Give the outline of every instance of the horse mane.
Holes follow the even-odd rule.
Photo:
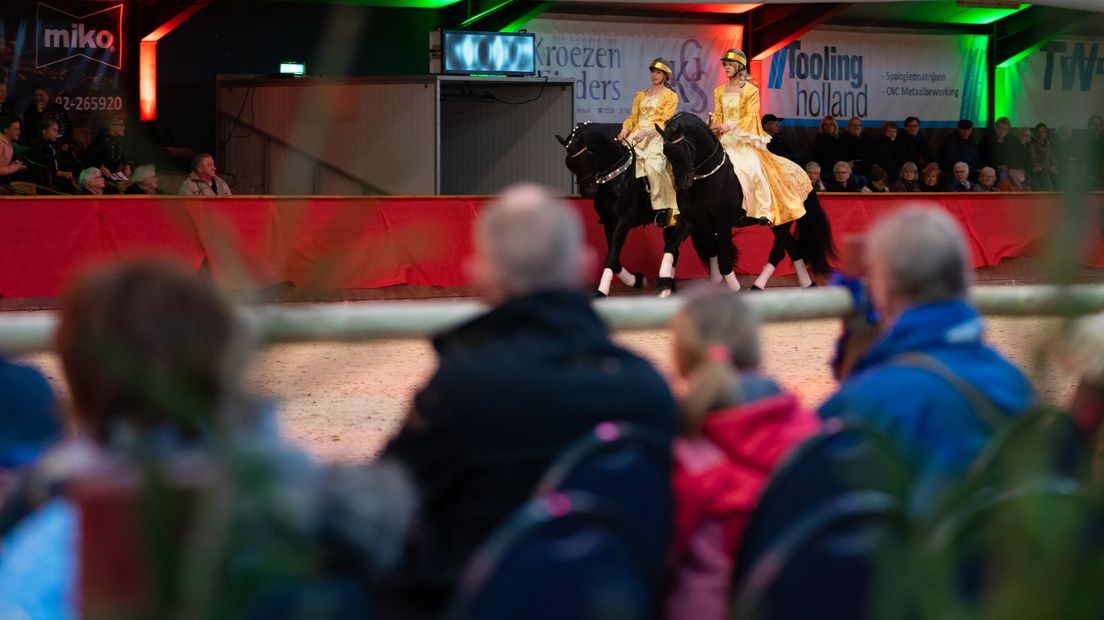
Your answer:
[[[712,146],[719,140],[712,131],[702,119],[693,113],[682,111],[674,115],[668,122],[666,126],[668,130],[675,130],[690,140],[697,145],[701,146],[708,145]]]
[[[618,143],[598,128],[585,123],[577,126],[573,132],[576,141],[590,149],[598,159],[607,163],[621,158],[623,154],[618,147]]]

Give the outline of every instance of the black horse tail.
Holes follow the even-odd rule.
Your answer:
[[[837,252],[831,231],[830,223],[819,201],[816,191],[812,190],[804,202],[806,211],[805,215],[796,221],[795,239],[799,255],[805,262],[809,270],[816,275],[826,276],[831,273],[830,261],[837,259]]]

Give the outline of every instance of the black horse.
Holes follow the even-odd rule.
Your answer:
[[[635,155],[633,150],[585,122],[576,126],[566,139],[557,134],[556,139],[566,148],[566,166],[576,176],[581,195],[594,200],[594,206],[604,230],[608,246],[602,278],[598,288],[599,295],[608,295],[611,281],[614,274],[627,285],[642,288],[646,283],[641,273],[630,273],[621,266],[619,257],[630,228],[654,223],[658,212],[653,211],[645,179],[635,177]],[[677,260],[679,247],[692,231],[681,217],[676,226],[664,228],[664,256],[671,255],[670,275],[662,273],[657,285],[662,297],[674,291],[673,265]],[[702,256],[702,241],[694,235],[695,247]]]
[[[731,272],[738,252],[731,240],[731,227],[770,224],[764,220],[748,218],[742,204],[742,188],[719,140],[708,126],[696,115],[681,112],[671,120],[662,134],[665,140],[664,151],[672,165],[679,194],[680,210],[693,226],[707,229],[716,235],[718,260],[722,276],[732,288],[740,288]],[[829,222],[814,190],[804,199],[805,215],[794,222],[772,228],[775,239],[768,259],[769,265],[776,266],[787,253],[795,263],[802,260],[813,274],[825,276],[830,272],[830,260],[836,256]]]
[[[656,127],[664,139],[664,153],[671,165],[675,178],[680,212],[694,229],[708,234],[716,249],[717,263],[710,266],[712,278],[716,279],[717,273],[734,290],[741,288],[733,273],[737,251],[732,239],[732,228],[770,223],[748,217],[744,208],[741,184],[719,140],[705,122],[694,114],[683,112],[675,115],[664,128]]]

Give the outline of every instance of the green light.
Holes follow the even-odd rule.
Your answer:
[[[305,64],[293,62],[282,62],[279,66],[279,74],[288,74],[297,76],[301,76],[305,74]]]
[[[509,33],[517,32],[527,25],[529,21],[535,18],[544,12],[555,3],[550,0],[537,4],[535,7],[501,29],[500,32]]]
[[[962,24],[983,25],[987,25],[1016,13],[1031,5],[1021,4],[1020,8],[1012,9],[971,9],[961,14],[956,19],[957,22]]]
[[[460,24],[459,28],[465,28],[486,16],[497,11],[502,8],[514,2],[516,0],[505,0],[505,1],[489,9],[483,11],[469,18]]]

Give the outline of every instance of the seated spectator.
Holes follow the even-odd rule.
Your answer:
[[[895,174],[900,170],[903,161],[901,144],[897,141],[898,127],[895,122],[887,122],[882,125],[880,135],[872,141],[870,149],[870,157],[873,165],[877,165],[887,172]]]
[[[117,189],[112,186],[107,186],[103,176],[99,169],[94,167],[89,167],[81,171],[77,181],[77,186],[78,194],[93,195],[114,194],[118,193]]]
[[[124,151],[124,140],[126,129],[125,119],[121,116],[114,116],[109,119],[108,125],[99,131],[84,155],[84,162],[88,165],[98,167],[103,175],[108,178],[116,174],[120,174],[125,177],[130,178],[132,170],[130,162]]]
[[[967,300],[970,253],[957,222],[942,209],[906,206],[877,222],[868,235],[864,255],[870,297],[878,313],[882,334],[862,356],[836,394],[820,407],[821,418],[854,418],[874,425],[894,438],[917,478],[912,509],[926,515],[937,509],[943,493],[965,474],[970,464],[996,434],[1035,402],[1033,387],[1023,373],[983,341],[983,320]]]
[[[1038,123],[1035,128],[1034,135],[1029,145],[1030,172],[1029,176],[1031,185],[1037,191],[1055,191],[1057,187],[1057,177],[1059,170],[1054,154],[1049,141],[1049,131],[1046,123]]]
[[[894,181],[890,186],[890,191],[895,192],[916,192],[921,191],[920,182],[918,179],[917,165],[911,162],[907,162],[901,166],[898,179]]]
[[[979,172],[977,181],[974,185],[974,192],[995,192],[999,191],[997,184],[997,173],[992,167],[984,167]]]
[[[41,122],[39,138],[32,150],[32,160],[41,174],[40,183],[44,185],[66,193],[75,193],[76,187],[73,182],[74,176],[71,170],[72,162],[67,152],[61,150],[57,142],[59,135],[57,122],[51,119],[46,119]]]
[[[675,427],[674,400],[664,380],[646,361],[616,345],[583,291],[587,252],[580,220],[567,205],[536,186],[526,185],[511,187],[482,211],[475,233],[476,252],[470,267],[474,282],[494,307],[484,314],[434,339],[439,368],[414,398],[408,417],[383,454],[408,466],[420,488],[423,505],[419,530],[411,540],[406,564],[389,581],[381,593],[382,617],[439,617],[469,556],[502,521],[528,498],[542,474],[563,449],[604,421],[629,421],[648,427],[669,442]]]
[[[827,191],[826,185],[821,178],[821,165],[815,161],[810,161],[805,165],[805,169],[809,177],[815,191],[820,192]]]
[[[904,135],[899,135],[898,139],[901,143],[900,152],[904,161],[910,161],[916,164],[919,168],[936,162],[925,137],[920,129],[920,120],[913,115],[904,120]]]
[[[11,116],[16,116],[11,101],[8,100],[8,86],[7,82],[0,78],[0,117]]]
[[[673,443],[674,467],[675,534],[672,551],[671,584],[667,602],[667,619],[723,620],[727,614],[733,561],[743,533],[773,470],[797,444],[816,432],[820,425],[815,415],[801,408],[797,398],[760,371],[759,322],[753,311],[741,297],[719,287],[710,287],[692,295],[672,322],[675,368],[687,387],[680,404],[682,431]]]
[[[983,164],[998,170],[1001,166],[1011,167],[1023,164],[1022,157],[1016,138],[1011,135],[1011,123],[1007,117],[999,117],[992,130],[983,137],[979,145],[979,153]]]
[[[1064,367],[1077,382],[1067,407],[1094,451],[1099,449],[1104,438],[1100,432],[1104,427],[1104,314],[1097,314],[1078,320],[1063,341],[1060,350],[1060,357]],[[1099,478],[1101,464],[1097,458],[1095,477]]]
[[[974,191],[973,184],[969,179],[970,169],[966,163],[961,161],[953,164],[953,177],[947,184],[945,191],[952,192],[970,192]]]
[[[145,194],[152,195],[162,193],[158,189],[158,177],[154,165],[142,165],[134,169],[130,179],[131,183],[123,193],[133,195],[135,194],[140,195]]]
[[[176,584],[172,592],[189,592],[197,586],[222,604],[205,609],[220,609],[229,617],[243,617],[244,608],[273,579],[303,580],[323,570],[320,566],[288,566],[289,558],[321,557],[324,543],[338,548],[352,562],[378,568],[396,560],[414,506],[412,491],[401,470],[393,465],[326,473],[259,423],[259,414],[242,394],[239,381],[246,359],[246,339],[231,310],[211,285],[180,265],[159,261],[137,261],[95,269],[78,280],[64,295],[56,338],[61,366],[70,389],[77,436],[44,456],[42,472],[59,491],[10,532],[0,556],[0,618],[77,618],[79,570],[97,566],[77,563],[80,535],[90,532],[64,491],[68,482],[98,468],[147,461],[170,463],[181,455],[238,460],[221,464],[229,477],[219,499],[207,503],[218,507],[218,522],[201,525],[219,532],[216,538],[180,554],[185,559],[205,556],[202,566],[161,567],[158,576],[183,575],[191,585]],[[138,548],[128,551],[170,562],[171,550]],[[177,617],[194,601],[169,600],[164,616]],[[158,528],[149,518],[170,507],[146,506],[141,527]],[[190,540],[185,532],[173,532],[174,540]],[[219,578],[233,573],[233,585]]]
[[[191,174],[181,185],[178,192],[179,195],[197,196],[219,196],[230,195],[231,191],[226,183],[216,175],[216,169],[212,155],[201,153],[194,156],[191,165]]]
[[[871,167],[869,177],[869,183],[860,190],[865,193],[887,193],[890,191],[887,185],[888,175],[880,166],[875,165]]]
[[[833,168],[833,179],[830,179],[826,184],[828,192],[861,192],[861,187],[852,177],[852,169],[850,164],[845,161],[837,161]]]
[[[1027,181],[1026,171],[1021,168],[1010,168],[1006,177],[1000,180],[997,186],[999,191],[1006,192],[1022,192],[1033,191],[1030,185]]]
[[[928,164],[921,173],[920,180],[920,192],[940,192],[945,191],[944,185],[940,183],[940,170],[937,164]]]
[[[854,174],[858,175],[867,176],[872,162],[870,141],[863,136],[863,128],[862,121],[858,116],[853,116],[849,120],[844,133],[840,137],[840,142],[844,150],[844,160],[851,164]]]
[[[817,162],[824,169],[833,167],[836,161],[846,161],[846,150],[840,140],[840,133],[836,119],[832,116],[824,116],[822,120],[818,131],[810,147],[810,159]]]
[[[946,137],[940,149],[940,164],[942,169],[952,169],[959,162],[965,162],[969,170],[977,170],[983,166],[977,145],[972,139],[973,123],[967,119],[962,119],[958,123],[954,132]]]
[[[70,154],[75,143],[73,136],[73,126],[67,111],[60,104],[53,100],[49,89],[43,85],[38,85],[32,91],[32,98],[25,111],[23,121],[24,132],[23,139],[27,146],[33,146],[33,142],[38,139],[37,131],[43,120],[52,119],[58,123],[59,135],[57,142],[58,148]]]
[[[1,116],[0,121],[0,182],[7,182],[23,180],[25,176],[24,172],[27,167],[25,163],[15,158],[15,146],[20,138],[21,130],[21,123],[15,116]]]
[[[797,156],[792,146],[789,145],[782,131],[781,124],[785,119],[776,116],[772,114],[765,114],[762,118],[762,126],[765,132],[771,137],[771,141],[767,145],[768,151],[774,154],[792,161],[799,164]]]
[[[54,392],[41,372],[31,367],[14,363],[0,356],[0,418],[0,541],[14,524],[27,514],[19,504],[29,507],[29,500],[23,497],[31,468],[46,449],[62,438],[63,429]]]

